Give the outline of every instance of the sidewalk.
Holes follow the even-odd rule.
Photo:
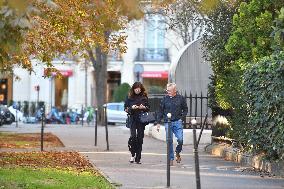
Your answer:
[[[146,126],[145,130],[145,134],[148,136],[150,136],[159,140],[166,141],[166,132],[163,125],[158,133],[157,128],[157,127],[152,124],[150,124]],[[190,144],[193,145],[192,132],[194,130],[190,129],[183,129],[183,142],[186,146],[186,144]],[[205,145],[210,144],[211,142],[211,136],[212,130],[208,130],[204,129],[202,133],[202,136],[199,143]],[[198,139],[201,129],[196,129],[196,134]],[[174,144],[176,144],[176,141],[174,141]]]
[[[44,132],[51,132],[58,136],[66,146],[64,150],[74,150],[78,151],[89,159],[117,188],[126,189],[155,189],[166,188],[166,143],[151,137],[145,136],[144,141],[142,157],[142,164],[130,164],[128,161],[130,156],[128,151],[127,144],[129,136],[129,130],[123,126],[109,126],[109,140],[110,150],[106,152],[105,128],[101,126],[98,127],[98,146],[94,146],[94,141],[95,129],[92,127],[77,125],[47,125]],[[279,178],[260,177],[260,175],[235,163],[226,161],[208,154],[204,152],[205,145],[199,147],[201,182],[202,189],[218,189],[222,188],[231,189],[277,189],[284,188],[284,180]],[[193,152],[193,145],[185,145],[183,151],[181,164],[175,164],[171,169],[171,188],[178,189],[182,189],[195,188],[195,178]],[[29,132],[40,132],[40,125],[21,125],[18,129],[13,126],[8,126],[0,127],[0,131]]]

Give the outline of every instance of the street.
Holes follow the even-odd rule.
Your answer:
[[[95,131],[94,126],[80,125],[47,125],[44,132],[51,132],[59,137],[64,144],[66,148],[56,150],[74,150],[78,151],[85,156],[115,185],[119,188],[126,189],[135,189],[166,188],[166,143],[147,136],[144,139],[142,158],[142,164],[130,164],[128,161],[130,156],[127,145],[129,133],[128,129],[123,126],[109,126],[109,138],[110,150],[106,152],[105,127],[98,126],[98,146],[94,147],[95,135]],[[279,189],[284,188],[284,179],[266,176],[262,177],[258,172],[252,171],[252,168],[242,167],[235,163],[218,158],[204,152],[204,146],[200,146],[199,149],[201,182],[201,188],[206,189],[218,189],[222,188],[231,189]],[[184,189],[189,188],[196,189],[194,168],[193,149],[193,145],[185,145],[183,149],[182,158],[182,162],[171,167],[171,188]],[[6,131],[32,133],[35,132],[40,132],[40,124],[20,124],[17,129],[14,124],[0,127],[1,132]]]

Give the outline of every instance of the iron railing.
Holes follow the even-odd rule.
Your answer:
[[[205,115],[208,115],[208,118],[206,120],[204,129],[211,129],[211,111],[209,107],[208,106],[208,94],[204,95],[203,96],[202,91],[198,96],[197,93],[193,96],[191,92],[188,96],[186,92],[183,96],[186,98],[186,99],[188,107],[188,113],[185,120],[183,120],[184,128],[188,129],[192,129],[192,126],[190,122],[192,119],[196,119],[197,123],[196,126],[197,128],[201,128]],[[151,111],[158,112],[159,110],[160,102],[164,95],[160,94],[151,94],[153,95],[149,95],[150,112]]]

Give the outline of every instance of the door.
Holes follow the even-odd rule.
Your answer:
[[[64,77],[60,78],[55,78],[55,106],[61,111],[65,111],[67,110],[68,102],[68,77]]]

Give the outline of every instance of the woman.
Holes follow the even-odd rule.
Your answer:
[[[129,92],[128,96],[125,102],[125,111],[129,114],[131,122],[130,129],[130,131],[131,135],[128,143],[131,154],[130,163],[134,163],[134,160],[137,164],[141,164],[140,159],[141,161],[141,154],[144,135],[145,125],[139,121],[139,115],[143,112],[148,112],[149,110],[149,106],[147,94],[143,85],[139,82],[135,82],[131,88]]]

